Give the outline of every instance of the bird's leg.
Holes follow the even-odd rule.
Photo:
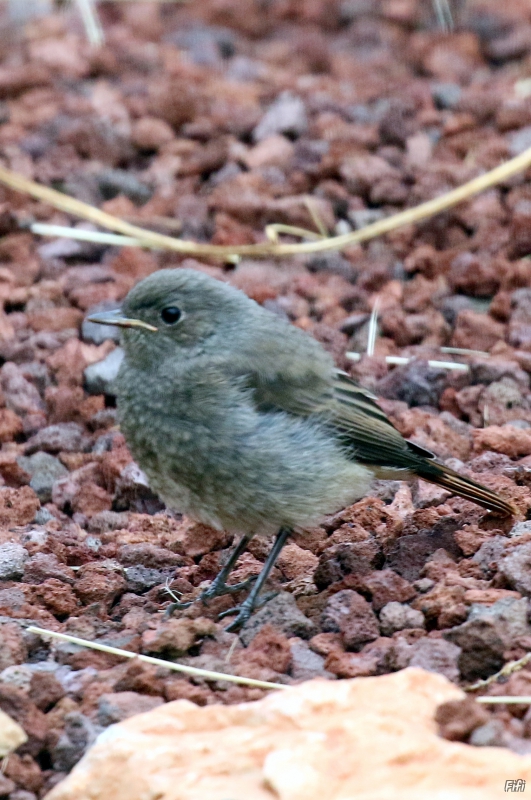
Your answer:
[[[227,562],[223,567],[207,589],[204,590],[200,596],[201,601],[206,602],[218,596],[235,593],[248,587],[257,577],[253,576],[236,584],[231,585],[227,585],[226,582],[240,555],[244,552],[252,537],[249,535],[244,535],[232,552]]]
[[[236,592],[246,588],[256,579],[253,575],[251,578],[234,585],[227,585],[226,582],[240,555],[243,553],[252,537],[243,535],[238,544],[234,549],[227,562],[223,567],[207,589],[205,589],[197,599],[203,602],[207,602],[217,596]],[[197,600],[192,600],[184,603],[178,602],[171,603],[166,610],[164,615],[166,619],[170,617],[174,611],[186,609],[192,605]]]
[[[236,618],[227,626],[226,631],[233,632],[238,630],[243,627],[250,617],[253,611],[259,604],[259,595],[281,551],[292,532],[290,528],[281,528],[269,553],[262,569],[251,591],[245,601],[239,606],[228,610],[219,615],[219,619],[237,612]]]

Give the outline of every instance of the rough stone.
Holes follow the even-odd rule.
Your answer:
[[[296,640],[291,642],[291,659],[289,673],[294,680],[299,681],[304,681],[319,677],[333,678],[332,673],[325,669],[325,659],[320,655],[311,650],[306,642],[300,640]]]
[[[142,647],[144,652],[153,653],[166,653],[170,658],[184,655],[198,640],[214,634],[216,630],[215,624],[206,618],[184,619],[171,619],[160,624],[155,630],[151,629],[145,631],[142,637]]]
[[[464,699],[465,694],[443,677],[417,669],[407,669],[391,675],[335,682],[316,680],[272,694],[256,703],[230,706],[210,705],[200,708],[182,700],[167,704],[107,729],[71,774],[49,794],[47,800],[88,800],[93,797],[111,797],[115,800],[139,800],[150,795],[154,785],[165,800],[194,800],[206,797],[268,799],[272,796],[292,800],[355,797],[359,800],[421,800],[445,792],[464,800],[498,800],[508,775],[516,779],[531,780],[531,756],[519,756],[501,748],[488,751],[438,737],[435,711],[440,704]]]
[[[26,549],[16,542],[6,542],[0,546],[0,580],[19,580],[23,575],[25,563],[28,559],[28,553]]]
[[[0,489],[0,527],[5,528],[11,528],[26,525],[33,521],[36,513],[40,506],[40,503],[34,491],[28,486],[24,486],[19,489],[11,488],[4,488]]]
[[[81,713],[73,711],[66,715],[64,731],[55,745],[51,750],[53,766],[57,771],[64,772],[70,771],[83,755],[101,731],[102,729]]]
[[[284,134],[295,137],[307,132],[308,120],[304,103],[301,98],[288,91],[284,91],[279,96],[270,106],[252,133],[255,142],[259,142],[275,134]]]
[[[380,611],[380,625],[381,631],[384,636],[390,636],[396,631],[402,630],[408,628],[423,628],[425,624],[424,616],[421,611],[416,610],[405,604],[393,601],[386,604]]]
[[[458,660],[462,650],[457,646],[448,641],[441,639],[435,639],[424,637],[419,640],[412,645],[412,652],[409,660],[408,665],[412,667],[418,667],[433,672],[444,675],[448,680],[457,681],[459,676]]]
[[[118,373],[124,354],[123,350],[117,347],[102,360],[90,365],[85,369],[84,374],[85,386],[89,394],[98,395],[102,394],[111,395],[115,394],[113,385]]]
[[[468,619],[462,624],[444,632],[444,638],[460,647],[462,651],[459,660],[459,667],[462,677],[466,680],[473,680],[487,677],[501,668],[504,662],[504,654],[518,638],[530,634],[528,619],[528,603],[526,599],[505,598],[496,602],[490,607],[479,604],[473,604],[470,609]]]
[[[439,726],[439,734],[450,741],[464,741],[474,729],[486,723],[490,718],[487,710],[471,697],[460,700],[451,700],[439,706],[436,711],[435,719]]]
[[[23,744],[27,741],[27,736],[22,727],[4,712],[0,709],[0,758],[3,758]]]
[[[322,631],[340,633],[345,647],[349,650],[360,650],[364,644],[375,639],[379,636],[379,628],[377,619],[369,603],[357,592],[347,589],[337,593],[329,599],[321,617]]]
[[[527,597],[531,597],[531,543],[526,543],[511,549],[505,557],[499,559],[498,566],[499,570],[506,579],[510,587],[518,591]]]
[[[97,717],[99,724],[105,727],[112,724],[122,721],[136,714],[144,713],[153,710],[164,703],[162,697],[151,696],[131,691],[103,694],[98,701],[98,713]]]
[[[126,582],[119,564],[110,560],[106,561],[89,563],[83,565],[78,572],[74,587],[74,591],[83,603],[87,605],[94,602],[100,602],[110,607],[117,597],[125,591]]]
[[[84,449],[86,443],[86,439],[82,426],[73,422],[67,423],[60,423],[48,426],[44,428],[28,440],[25,449],[26,454],[30,455],[39,450],[54,454],[62,451],[71,452],[77,452]]]
[[[58,459],[46,452],[39,451],[30,456],[20,457],[17,461],[18,465],[28,473],[31,477],[30,486],[35,492],[42,504],[50,501],[52,497],[52,488],[55,481],[60,478],[68,474],[68,471]]]
[[[242,630],[239,637],[247,647],[264,625],[269,624],[283,632],[288,637],[297,636],[304,639],[310,639],[317,631],[315,624],[300,611],[293,596],[286,592],[280,592],[253,615]]]
[[[128,170],[118,169],[105,169],[96,176],[98,182],[99,188],[105,199],[110,199],[122,194],[136,204],[141,205],[145,203],[150,199],[152,192],[146,184],[141,181]]]
[[[118,326],[108,325],[104,325],[92,322],[85,318],[82,323],[81,330],[82,341],[97,345],[100,345],[109,340],[119,344],[120,340],[120,334]],[[119,304],[114,301],[102,301],[89,308],[87,315],[88,318],[91,314],[112,311],[119,308]]]

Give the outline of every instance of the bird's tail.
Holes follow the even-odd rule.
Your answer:
[[[453,493],[470,500],[492,511],[498,511],[506,516],[516,514],[517,510],[513,505],[488,488],[466,476],[460,474],[450,468],[435,461],[426,461],[415,470],[416,474],[423,479],[442,487]]]

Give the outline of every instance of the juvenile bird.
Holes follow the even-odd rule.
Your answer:
[[[404,479],[416,475],[503,515],[514,513],[513,507],[491,490],[437,462],[432,453],[404,439],[375,402],[375,397],[334,366],[332,358],[314,338],[267,310],[231,286],[191,269],[160,270],[138,283],[127,296],[120,311],[91,315],[90,321],[121,326],[125,354],[116,382],[118,414],[121,428],[135,460],[147,474],[150,484],[167,505],[213,527],[242,535],[222,571],[200,597],[205,602],[218,595],[237,592],[249,583],[226,584],[231,570],[253,536],[278,532],[272,549],[246,600],[237,608],[224,613],[237,615],[227,630],[237,630],[250,618],[261,590],[281,550],[293,529],[316,525],[324,515],[338,511],[366,494],[374,475]],[[188,604],[173,603],[169,613]]]

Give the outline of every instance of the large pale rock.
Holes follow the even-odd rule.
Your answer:
[[[502,748],[476,748],[437,737],[434,713],[439,703],[464,697],[463,692],[439,675],[411,668],[390,675],[333,682],[319,679],[272,694],[262,701],[236,706],[213,705],[199,708],[184,700],[172,702],[108,728],[67,779],[48,794],[45,800],[156,800],[323,800],[428,800],[501,800],[506,779],[531,780],[531,756],[522,757]]]
[[[3,758],[27,741],[27,736],[21,726],[0,709],[0,758]]]

